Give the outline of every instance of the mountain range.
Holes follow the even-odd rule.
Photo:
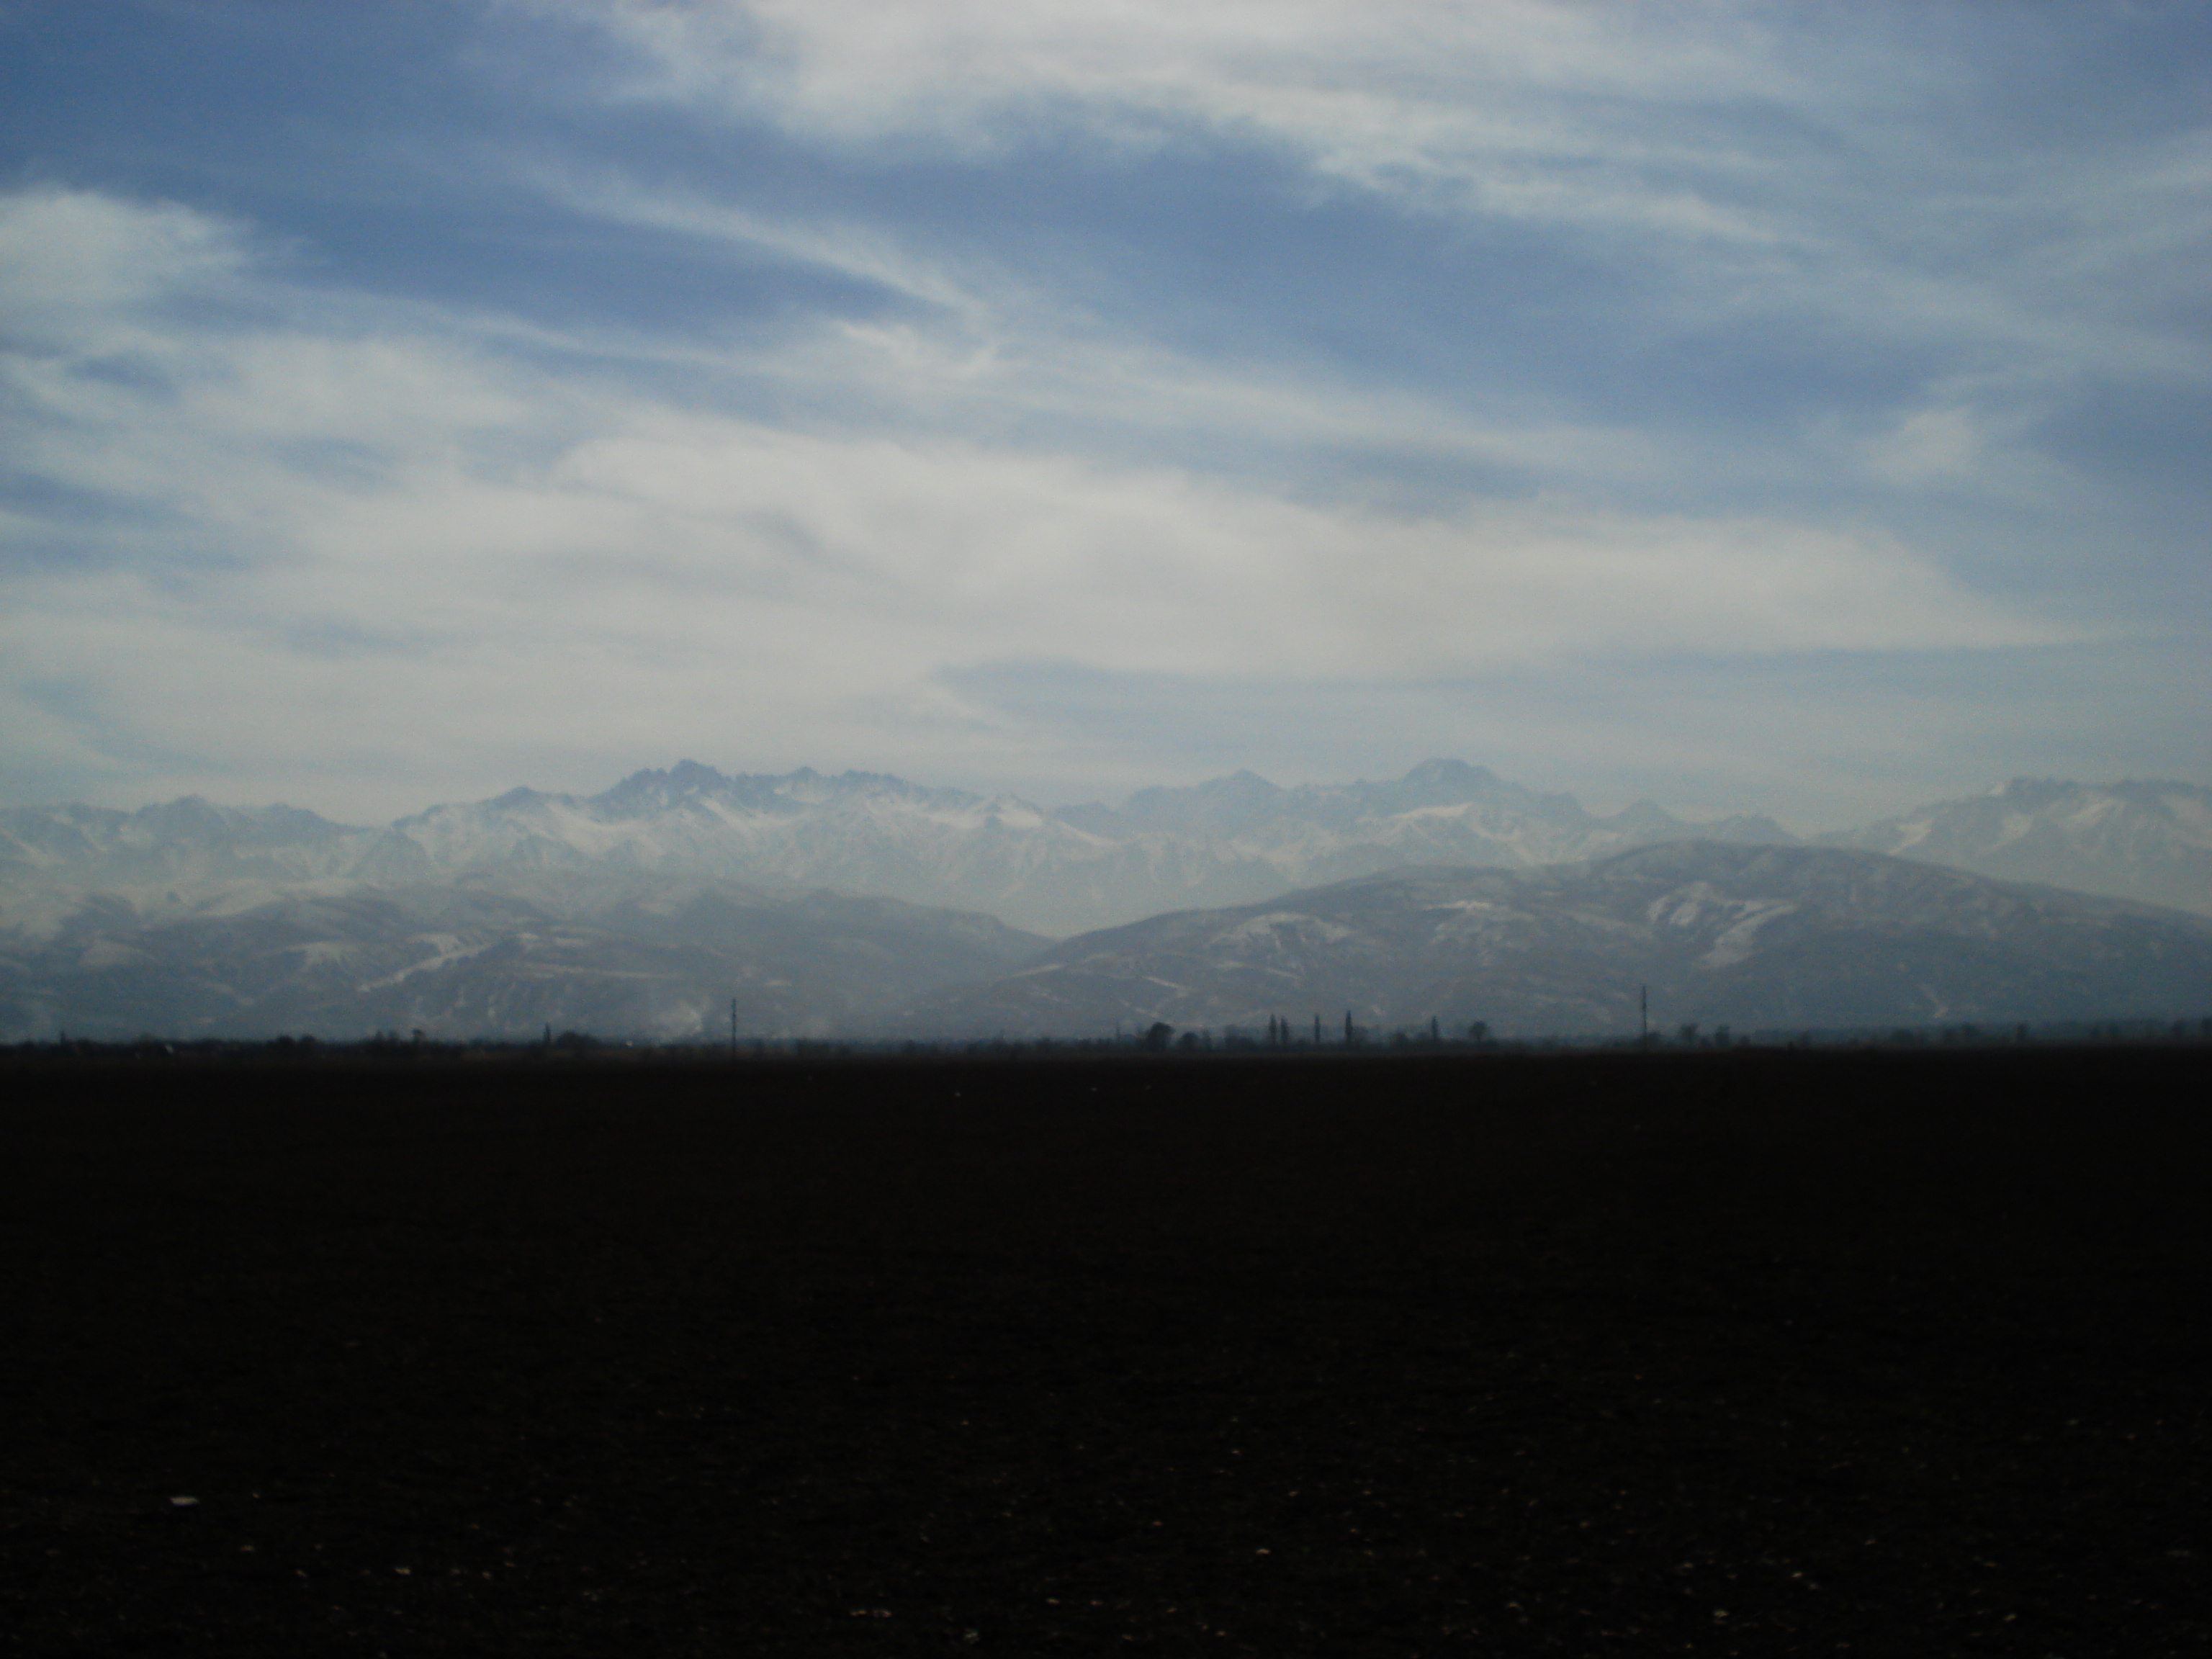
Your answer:
[[[1066,940],[996,982],[929,993],[900,1012],[902,1030],[1030,1036],[1167,1025],[1261,1034],[1277,1018],[1337,1037],[1340,1018],[1370,1030],[1431,1027],[1460,1035],[1479,1019],[1496,1036],[1638,1031],[1644,998],[1659,1022],[1765,1030],[2135,1017],[2197,1018],[2212,1008],[2212,920],[2157,907],[1988,878],[1885,855],[1844,849],[1686,842],[1638,848],[1595,860],[1522,871],[1459,867],[1400,870],[1279,896],[1260,904],[1171,914]]]
[[[2096,787],[2051,780],[2017,779],[1982,796],[1932,805],[1869,826],[1817,837],[1819,844],[1880,852],[2011,880],[2029,881],[2212,914],[2212,788],[2172,781],[2121,782]]]
[[[635,875],[594,882],[595,898],[584,903],[573,883],[558,883],[560,906],[531,902],[530,882],[410,886],[358,884],[337,891],[308,888],[151,922],[117,902],[91,904],[46,937],[0,939],[0,1035],[259,1036],[307,1031],[333,1040],[417,1030],[437,1038],[529,1037],[558,1030],[671,1041],[721,1034],[732,1008],[744,1035],[824,1036],[875,1018],[931,987],[992,977],[1032,957],[1048,942],[981,915],[824,892],[771,892],[738,885]]]
[[[483,802],[436,806],[379,829],[346,827],[293,808],[224,809],[192,799],[128,812],[78,805],[0,811],[0,921],[52,926],[94,890],[125,896],[145,915],[169,914],[210,889],[339,880],[416,884],[459,878],[636,872],[785,888],[820,888],[987,912],[1022,928],[1059,936],[1187,906],[1250,902],[1287,889],[1408,864],[1448,861],[1528,867],[1686,836],[1766,842],[1790,839],[1778,825],[1759,817],[1691,825],[1647,803],[1607,817],[1586,812],[1570,795],[1540,795],[1458,761],[1429,761],[1395,782],[1280,788],[1246,771],[1192,787],[1143,789],[1117,810],[1097,804],[1046,810],[1012,796],[988,797],[864,773],[727,775],[695,763],[637,773],[599,796],[581,797],[519,789]]]
[[[380,827],[347,826],[292,807],[230,808],[191,799],[129,811],[80,805],[0,810],[0,1032],[425,1028],[445,1035],[560,1027],[675,1035],[737,997],[746,1029],[799,1033],[873,1024],[919,994],[995,976],[1059,936],[1184,911],[1270,903],[1281,895],[1416,867],[1534,872],[1688,842],[1754,849],[1808,846],[1764,817],[1689,823],[1646,802],[1604,816],[1458,761],[1430,760],[1395,781],[1283,788],[1245,771],[1194,787],[1142,789],[1121,804],[1050,808],[863,773],[727,775],[695,763],[637,773],[595,797],[517,790],[486,801],[437,806]],[[1994,792],[1821,838],[1813,844],[2212,913],[2212,790],[2185,783],[2081,784],[2017,781]]]

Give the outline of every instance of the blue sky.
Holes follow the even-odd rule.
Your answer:
[[[2212,398],[2212,15],[2199,4],[1804,5],[950,0],[0,2],[0,799],[288,800],[357,821],[527,784],[586,790],[683,756],[743,770],[856,767],[1060,801],[1251,767],[1281,781],[1391,775],[1438,753],[1611,806],[1645,795],[1690,813],[1760,809],[1812,829],[2030,775],[2207,777]]]

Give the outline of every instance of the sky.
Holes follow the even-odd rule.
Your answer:
[[[2023,776],[2212,778],[2212,9],[2187,3],[1561,3],[1546,0],[0,0],[0,802],[285,801],[360,823],[522,786],[586,792],[687,757],[729,770],[865,769],[1060,804],[1250,768],[1281,783],[1388,776],[1446,755],[1606,810],[1646,797],[1691,816],[1762,810],[1802,830],[1837,827]]]

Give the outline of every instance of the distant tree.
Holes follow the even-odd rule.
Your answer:
[[[1176,1034],[1173,1027],[1164,1022],[1155,1022],[1146,1031],[1142,1040],[1143,1045],[1148,1050],[1164,1051]]]
[[[1490,1030],[1486,1021],[1477,1020],[1471,1023],[1468,1029],[1468,1035],[1470,1039],[1478,1044],[1486,1042],[1489,1038]]]
[[[1686,1046],[1694,1046],[1698,1038],[1699,1027],[1696,1022],[1683,1023],[1679,1029],[1679,1039]]]

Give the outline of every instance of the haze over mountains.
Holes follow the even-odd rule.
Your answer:
[[[1660,1021],[1759,1029],[2200,1014],[2212,1007],[2212,920],[2130,902],[1997,881],[1878,854],[1837,849],[1699,842],[1648,846],[1595,860],[1524,871],[1457,867],[1399,870],[1237,908],[1172,914],[1067,940],[997,983],[929,994],[902,1013],[910,1029],[1027,1036],[1114,1027],[1237,1028],[1255,1037],[1279,1016],[1303,1031],[1316,1015],[1334,1041],[1345,1015],[1372,1031],[1430,1026],[1457,1035],[1479,1019],[1500,1036],[1637,1032],[1643,987]]]
[[[1031,957],[1048,942],[981,915],[827,893],[773,892],[646,875],[602,881],[588,906],[564,883],[560,908],[526,899],[526,878],[496,892],[486,885],[359,886],[348,892],[301,890],[251,904],[143,925],[120,907],[93,906],[45,939],[14,939],[0,951],[0,1028],[16,1036],[64,1030],[98,1036],[313,1033],[330,1039],[419,1030],[440,1037],[528,1036],[546,1030],[673,1041],[724,1032],[734,998],[748,1034],[822,1036],[873,1018],[930,988],[995,976]]]
[[[1408,868],[1534,872],[1694,841],[1722,872],[1729,850],[1790,848],[1797,838],[1763,817],[1689,824],[1647,803],[1602,816],[1456,761],[1434,760],[1390,782],[1281,788],[1246,771],[1196,787],[1140,790],[1122,805],[1048,808],[872,775],[726,775],[694,763],[638,773],[592,798],[517,790],[488,801],[435,807],[380,829],[339,825],[291,807],[224,808],[191,799],[130,812],[79,805],[0,811],[0,1033],[412,1029],[466,1036],[562,1027],[670,1036],[718,1025],[735,994],[747,1030],[795,1033],[881,1027],[913,998],[995,979],[1061,935],[1188,910],[1271,903],[1282,895]],[[2212,913],[2212,789],[2181,783],[2019,782],[1818,841],[1827,847]],[[2058,982],[2006,969],[2008,991],[1955,987],[1902,1005],[1834,990],[1835,1007],[1893,1008],[1878,1019],[1935,1018]],[[1526,1000],[1526,1017],[1609,1022],[1616,1017],[1617,962],[1581,990]],[[1813,915],[1786,882],[1759,902],[1793,907],[1798,939]],[[1394,978],[1361,1000],[1358,1006],[1393,1009],[1412,994]],[[957,1006],[994,1030],[985,1005],[938,999],[927,1018],[941,1024]],[[1245,1006],[1219,988],[1194,994],[1194,1010]],[[1583,948],[1547,921],[1565,963]],[[1567,970],[1526,962],[1530,986]],[[1801,997],[1789,1022],[1818,1021]]]
[[[988,797],[870,774],[728,776],[696,763],[638,773],[592,798],[518,789],[484,802],[437,806],[379,830],[337,825],[294,808],[225,809],[188,799],[129,813],[79,806],[0,811],[0,900],[8,916],[52,914],[77,891],[120,892],[148,915],[208,883],[509,881],[521,874],[571,876],[587,896],[608,871],[836,890],[989,912],[1017,927],[1060,936],[1183,907],[1249,902],[1279,891],[1407,864],[1454,862],[1528,867],[1681,836],[1786,842],[1788,834],[1765,817],[1691,825],[1646,803],[1607,818],[1587,812],[1569,795],[1540,795],[1461,762],[1427,762],[1395,782],[1280,788],[1246,771],[1192,787],[1142,789],[1117,811],[1099,804],[1047,810],[1012,796]]]
[[[2055,781],[2017,779],[1983,796],[1936,804],[1863,828],[1820,836],[1818,843],[1875,851],[2014,880],[2032,881],[2212,914],[2212,789],[2179,782],[2123,782],[2095,787]]]

